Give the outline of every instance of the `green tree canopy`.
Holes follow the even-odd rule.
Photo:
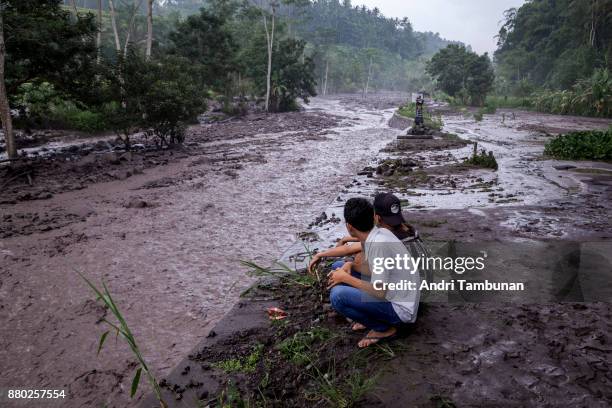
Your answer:
[[[198,65],[202,84],[220,89],[229,72],[233,70],[233,62],[237,46],[223,16],[218,14],[213,14],[205,9],[201,9],[199,14],[189,16],[177,25],[176,30],[170,34],[171,46],[171,53],[179,55]]]
[[[63,9],[60,0],[3,0],[6,49],[6,82],[8,95],[14,96],[21,85],[27,82],[50,82],[59,91],[66,92],[79,99],[86,100],[94,98],[95,93],[91,86],[96,60],[95,37],[97,30],[92,14],[79,14],[76,20],[70,12]]]
[[[569,89],[578,79],[590,77],[597,68],[612,68],[612,0],[530,0],[518,9],[514,8],[505,12],[505,22],[501,28],[498,37],[498,48],[495,55],[499,73],[514,84],[524,81],[554,89]]]
[[[474,105],[483,105],[487,94],[492,88],[495,77],[491,61],[486,53],[481,56],[467,49],[461,45],[451,44],[434,55],[427,65],[427,72],[436,79],[437,83],[441,90],[454,97],[460,97],[464,103],[469,102]]]

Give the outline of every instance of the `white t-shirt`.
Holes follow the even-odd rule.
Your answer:
[[[384,267],[382,273],[373,273],[381,270],[381,264],[375,265],[376,259],[385,259],[390,258],[395,260],[398,256],[403,260],[406,256],[411,257],[410,253],[402,242],[390,231],[384,228],[374,227],[366,239],[364,251],[370,273],[370,282],[373,283],[378,280],[388,284],[395,284],[402,283],[406,288],[401,290],[395,289],[386,291],[385,298],[391,303],[394,310],[402,321],[406,323],[413,323],[416,319],[420,297],[420,278],[419,273],[412,262],[408,262],[406,269],[406,263],[402,261],[399,269],[396,263],[390,268]],[[408,289],[408,282],[412,282],[413,290]]]

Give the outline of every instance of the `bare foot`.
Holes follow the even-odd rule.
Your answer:
[[[356,322],[351,326],[352,331],[356,331],[356,332],[365,330],[367,328],[363,324]]]
[[[362,348],[368,347],[377,343],[384,339],[395,336],[397,330],[395,327],[391,327],[391,328],[384,332],[379,332],[372,330],[361,340],[359,342],[357,347]]]

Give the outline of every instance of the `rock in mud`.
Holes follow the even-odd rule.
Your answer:
[[[125,207],[128,208],[145,208],[149,207],[149,204],[145,201],[141,199],[133,199],[127,203]]]
[[[110,164],[115,164],[113,165],[120,164],[120,160],[118,154],[115,152],[109,152],[102,155],[102,159]]]
[[[554,165],[553,168],[557,170],[566,170],[575,169],[576,167],[577,166],[569,165]]]

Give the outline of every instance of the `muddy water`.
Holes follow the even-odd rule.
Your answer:
[[[252,283],[238,261],[250,260],[265,264],[275,259],[337,195],[338,191],[349,178],[396,135],[385,126],[393,111],[370,109],[329,99],[314,99],[307,110],[340,116],[337,127],[313,138],[292,132],[252,135],[207,143],[205,158],[188,158],[148,170],[126,180],[95,184],[86,189],[57,195],[48,200],[27,202],[2,210],[42,215],[67,214],[76,216],[78,221],[52,231],[3,239],[0,245],[3,262],[0,317],[0,387],[65,389],[71,397],[62,402],[62,406],[125,406],[129,404],[127,392],[135,366],[125,344],[110,341],[100,356],[96,358],[97,337],[106,329],[99,322],[107,313],[95,305],[90,292],[75,275],[76,268],[97,282],[104,279],[130,323],[144,354],[156,373],[162,374],[174,366],[236,302],[240,292]],[[257,154],[257,161],[247,161],[235,170],[219,172],[215,167],[216,160],[242,157]],[[126,203],[136,198],[147,201],[147,208],[126,208]],[[170,179],[156,188],[142,188],[150,183]]]

